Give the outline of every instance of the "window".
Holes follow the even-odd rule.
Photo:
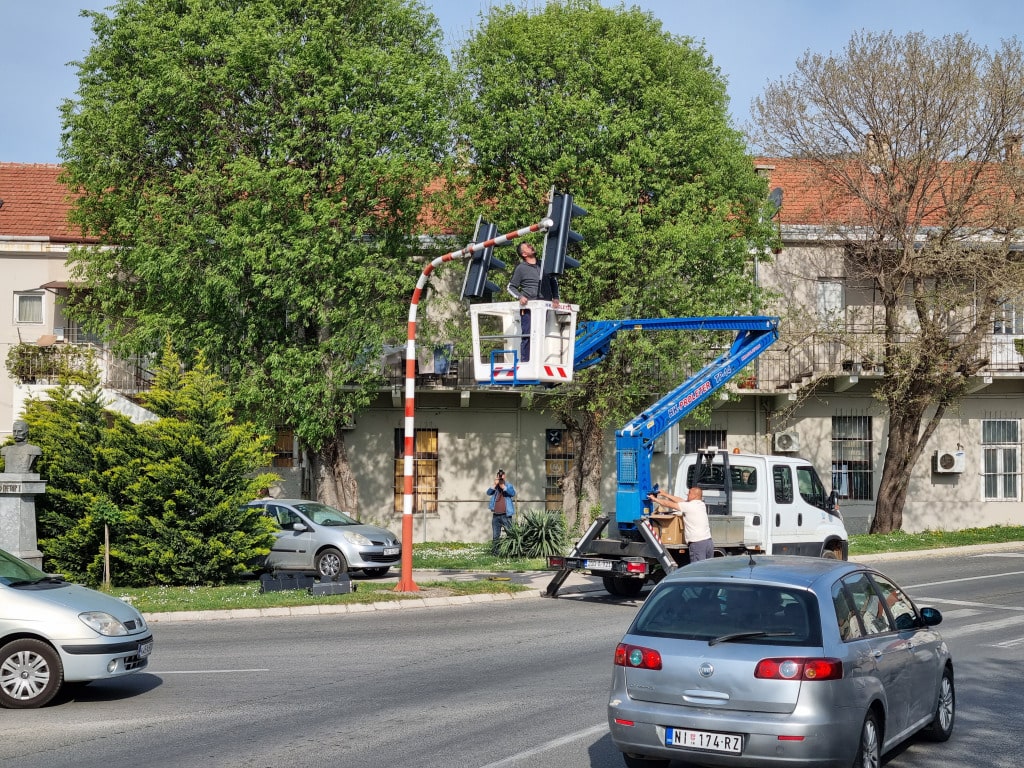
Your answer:
[[[574,451],[571,436],[567,430],[559,429],[547,429],[546,434],[545,473],[545,509],[549,511],[563,510],[564,492],[564,482],[574,462]]]
[[[726,430],[714,429],[701,430],[697,429],[691,430],[689,429],[684,432],[684,453],[693,453],[700,449],[704,449],[710,447],[716,447],[725,449],[727,444],[727,434]]]
[[[438,514],[438,429],[416,429],[414,440],[413,473],[413,513]],[[396,428],[395,433],[394,489],[394,512],[404,513],[404,428]]]
[[[15,293],[15,322],[27,324],[42,324],[44,319],[43,306],[43,300],[44,292],[40,291],[31,291],[33,292]]]
[[[845,303],[843,282],[835,278],[819,278],[818,285],[817,305],[819,318],[827,324],[836,325],[841,324],[844,318],[844,311]]]
[[[984,419],[982,423],[982,455],[983,499],[988,500],[1004,500],[1015,501],[1019,500],[1020,454],[1020,438],[1019,419]]]
[[[783,504],[792,504],[794,500],[794,491],[792,475],[789,467],[784,465],[774,465],[773,470],[774,494],[776,503]]]
[[[296,452],[296,447],[293,430],[289,427],[277,426],[275,433],[275,443],[272,450],[274,467],[292,467],[296,466],[295,456]]]
[[[833,416],[832,421],[832,485],[839,498],[857,500],[872,500],[873,494],[871,420],[870,416]]]
[[[993,334],[1000,335],[1024,335],[1024,312],[1019,301],[1005,300],[996,307],[993,319]]]

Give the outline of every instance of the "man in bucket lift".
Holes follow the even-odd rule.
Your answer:
[[[524,241],[517,246],[517,252],[522,260],[515,268],[508,286],[509,293],[518,300],[521,306],[520,313],[521,337],[521,362],[528,362],[530,355],[531,312],[524,307],[529,300],[543,299],[550,300],[554,309],[560,307],[557,275],[551,274],[544,276],[533,245]]]

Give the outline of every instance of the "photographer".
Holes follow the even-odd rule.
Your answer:
[[[513,498],[516,492],[512,483],[507,480],[503,469],[498,469],[493,486],[487,489],[487,494],[489,498],[489,509],[492,514],[492,543],[496,544],[500,537],[502,529],[507,529],[511,522],[514,514],[514,503]]]

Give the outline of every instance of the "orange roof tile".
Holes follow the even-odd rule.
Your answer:
[[[66,221],[71,205],[71,197],[67,189],[57,181],[62,166],[51,164],[34,164],[0,163],[0,198],[3,202],[0,212],[0,236],[17,237],[46,237],[55,242],[85,242],[90,241],[82,236],[80,230]]]

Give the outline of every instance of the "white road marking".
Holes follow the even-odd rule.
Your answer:
[[[514,764],[560,746],[591,736],[609,731],[607,723],[604,723],[558,738],[533,748],[505,758],[499,761],[490,763],[480,768],[500,768]]]
[[[265,672],[269,672],[270,668],[252,668],[250,669],[226,669],[204,670],[187,670],[165,671],[147,669],[146,671],[151,674],[162,675],[172,675],[179,674],[183,675],[196,674],[221,674]]]

